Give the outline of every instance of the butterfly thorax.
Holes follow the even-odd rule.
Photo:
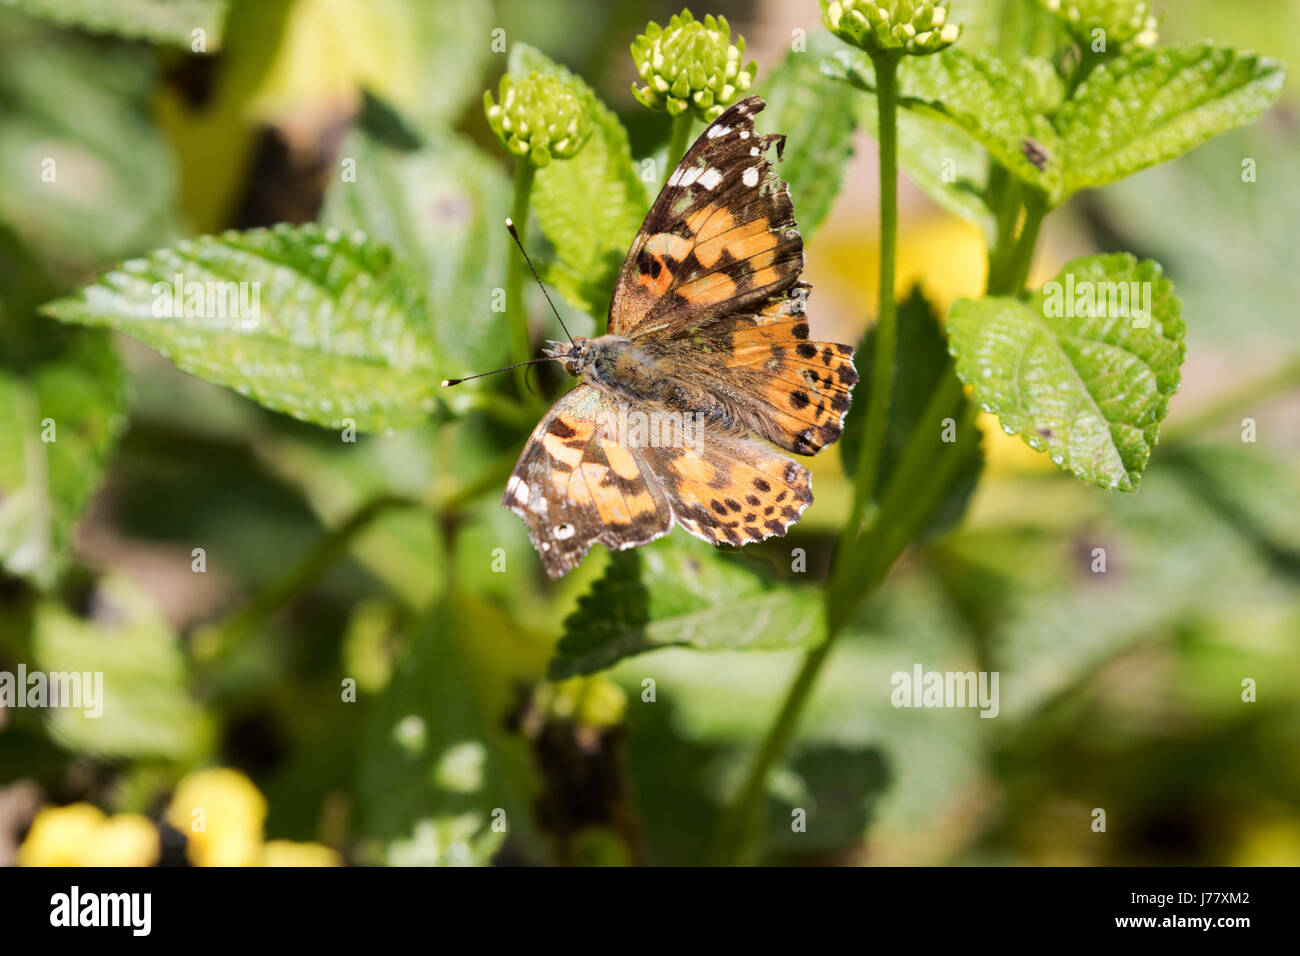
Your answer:
[[[683,369],[682,363],[661,350],[654,350],[631,338],[611,334],[592,339],[578,338],[572,343],[549,342],[546,354],[563,362],[567,371],[620,403],[637,408],[646,413],[659,409],[678,415],[684,414],[720,432],[742,434],[752,429],[739,406],[743,403],[707,386],[699,375]]]
[[[664,403],[672,399],[673,381],[658,358],[637,345],[632,339],[617,335],[606,335],[595,338],[577,338],[571,343],[548,342],[546,354],[561,361],[568,373],[607,393],[626,400]]]

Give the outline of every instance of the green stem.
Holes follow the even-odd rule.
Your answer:
[[[1014,177],[1009,176],[999,164],[993,163],[990,175],[991,183],[996,176],[1000,184],[994,207],[998,210],[994,245],[988,251],[988,268],[986,288],[1000,286],[1008,269],[1008,261],[1016,246],[1016,232],[1023,210],[1020,184]]]
[[[768,773],[785,751],[793,734],[804,705],[834,644],[833,637],[829,635],[807,655],[787,694],[780,710],[757,751],[745,782],[733,805],[730,816],[724,823],[719,862],[726,865],[747,865],[752,863],[763,818],[762,813]]]
[[[693,122],[693,112],[688,109],[673,119],[667,155],[667,162],[665,174],[665,182],[682,159],[689,146]]]
[[[852,535],[847,526],[837,546],[836,569],[828,586],[827,637],[808,654],[788,691],[781,708],[759,748],[737,799],[722,845],[725,862],[737,864],[751,863],[759,834],[768,773],[787,748],[795,732],[800,715],[835,644],[856,607],[876,591],[907,544],[915,538],[936,507],[962,458],[955,449],[937,440],[935,431],[922,425],[913,432],[882,499],[879,519],[867,535]],[[920,421],[937,423],[962,397],[960,382],[949,364]],[[964,420],[976,414],[975,405],[966,403],[961,413]],[[850,561],[845,555],[866,555],[864,561]],[[830,614],[831,603],[842,610]]]
[[[1006,273],[996,289],[990,284],[989,295],[1018,295],[1024,289],[1033,260],[1042,223],[1047,211],[1046,201],[1040,194],[1030,190],[1025,201],[1025,221],[1015,245]]]
[[[526,362],[533,357],[523,296],[525,264],[519,250],[514,248],[513,240],[508,235],[505,240],[511,245],[508,250],[506,295],[512,362]],[[531,192],[536,168],[524,157],[516,160],[511,218],[521,241],[526,239]],[[520,396],[525,397],[529,394],[526,383],[527,368],[519,368],[515,372]]]
[[[878,104],[878,135],[880,162],[880,265],[878,310],[871,387],[856,474],[853,502],[836,550],[837,570],[847,564],[846,556],[858,543],[864,513],[875,492],[886,433],[896,360],[897,334],[895,284],[897,229],[897,80],[898,58],[887,55],[873,56]],[[828,617],[826,638],[808,654],[759,750],[733,807],[733,813],[724,830],[722,851],[727,859],[737,862],[748,862],[760,827],[768,773],[789,744],[804,706],[842,627]],[[859,581],[857,588],[863,598],[873,586]],[[834,574],[827,593],[832,594],[836,587]],[[881,522],[891,520],[881,510]]]
[[[898,58],[886,55],[873,56],[877,84],[880,169],[880,262],[878,318],[876,328],[871,387],[866,414],[866,420],[858,459],[853,502],[847,527],[852,534],[857,534],[868,503],[875,493],[887,427],[896,360],[897,326],[895,283],[897,228],[897,78]]]
[[[476,477],[459,486],[438,501],[436,509],[440,514],[454,516],[480,496],[490,491],[495,491],[502,487],[513,471],[519,454],[512,448],[492,462]]]
[[[317,581],[348,550],[354,539],[378,517],[393,507],[416,507],[420,503],[404,497],[386,494],[375,497],[355,511],[348,519],[316,541],[306,555],[284,575],[258,594],[221,627],[218,652],[232,648],[253,633],[279,610]]]

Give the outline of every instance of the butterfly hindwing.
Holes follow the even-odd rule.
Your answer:
[[[532,433],[507,484],[502,503],[525,519],[530,538],[551,577],[558,577],[577,566],[595,541],[615,550],[646,543],[668,532],[672,518],[663,492],[644,460],[645,449],[621,445],[611,425],[617,413],[615,402],[587,384],[577,386],[557,400]]]
[[[751,97],[730,107],[706,129],[675,169],[646,218],[621,269],[610,308],[608,332],[623,335],[669,334],[679,326],[732,312],[753,311],[794,284],[803,266],[803,249],[787,187],[775,171],[767,152],[775,144],[779,156],[784,136],[756,134],[752,117],[765,106],[761,97]]]
[[[683,449],[658,449],[652,460],[665,488],[676,522],[693,535],[713,544],[741,545],[784,534],[812,500],[810,472],[800,464],[752,441],[708,434],[697,454]]]

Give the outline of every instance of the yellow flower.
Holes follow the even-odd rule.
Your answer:
[[[38,813],[27,836],[18,853],[19,866],[150,866],[157,862],[160,851],[158,831],[147,818],[132,813],[108,817],[92,804],[80,803],[64,807],[47,807]]]
[[[167,812],[167,821],[188,837],[187,853],[192,863],[199,866],[251,866],[257,864],[261,852],[262,830],[267,810],[266,800],[249,779],[237,770],[215,768],[196,772],[183,779],[177,788]]]
[[[262,847],[260,865],[266,867],[333,867],[342,865],[342,859],[336,851],[321,844],[296,842],[284,840],[271,840]]]

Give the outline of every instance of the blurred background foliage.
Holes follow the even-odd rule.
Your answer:
[[[389,222],[386,238],[419,265],[446,314],[438,347],[450,370],[480,371],[502,358],[505,318],[482,307],[502,272],[509,169],[482,115],[481,96],[507,66],[491,36],[529,43],[584,77],[627,126],[634,158],[662,155],[667,122],[635,105],[628,42],[679,8],[656,0],[372,0],[131,0],[106,6],[89,0],[13,0],[0,10],[0,670],[103,670],[108,704],[98,721],[69,710],[0,709],[0,863],[700,863],[721,811],[800,661],[799,591],[776,592],[793,620],[753,653],[718,608],[700,649],[654,648],[591,677],[577,647],[548,667],[556,638],[606,564],[601,552],[556,586],[544,582],[519,520],[497,505],[498,487],[465,496],[465,484],[515,458],[522,432],[472,408],[458,429],[428,425],[348,443],[185,375],[136,341],[39,319],[35,307],[118,261],[199,233],[284,222]],[[1080,194],[1052,221],[1031,283],[1048,278],[1073,254],[1126,249],[1161,261],[1183,301],[1190,349],[1182,388],[1138,495],[1107,495],[1082,485],[985,421],[986,470],[963,524],[909,552],[837,647],[769,796],[766,863],[1298,864],[1300,852],[1300,406],[1277,383],[1295,385],[1299,156],[1294,86],[1263,121],[1105,190]],[[654,588],[654,574],[676,575],[752,603],[790,574],[790,547],[806,549],[809,575],[822,574],[849,492],[834,452],[814,462],[819,501],[788,538],[721,558],[680,534],[643,551],[655,621],[686,629],[693,596]],[[874,143],[859,129],[839,195],[795,197],[800,219],[829,213],[808,246],[814,323],[821,338],[856,341],[872,321],[876,254]],[[904,185],[899,289],[918,283],[942,314],[956,297],[981,293],[984,267],[981,229]],[[1165,3],[1164,39],[1214,39],[1298,62],[1300,6],[1291,0]],[[1000,671],[1002,714],[892,708],[889,676],[920,661],[926,669]],[[819,32],[816,4],[723,0],[710,6],[747,37],[764,94],[796,31]],[[393,503],[313,576],[291,571],[377,495]],[[356,122],[388,103],[431,144],[403,156]],[[34,408],[60,423],[43,486],[24,470]],[[790,139],[816,158],[818,104],[795,105]],[[1024,1],[955,3],[953,20],[972,24]],[[355,157],[363,173],[349,190],[334,189],[339,157]],[[440,521],[401,502],[453,499]],[[58,189],[38,177],[45,156],[59,157]],[[641,634],[648,648],[683,638],[662,628]],[[1242,157],[1257,160],[1258,182],[1241,183]],[[808,833],[791,833],[792,809],[808,811]],[[1242,703],[1242,679],[1257,681],[1258,701]],[[1107,810],[1107,833],[1090,830],[1096,807]],[[1107,572],[1093,573],[1094,548],[1106,548]],[[1257,422],[1257,441],[1242,442],[1244,417]]]

